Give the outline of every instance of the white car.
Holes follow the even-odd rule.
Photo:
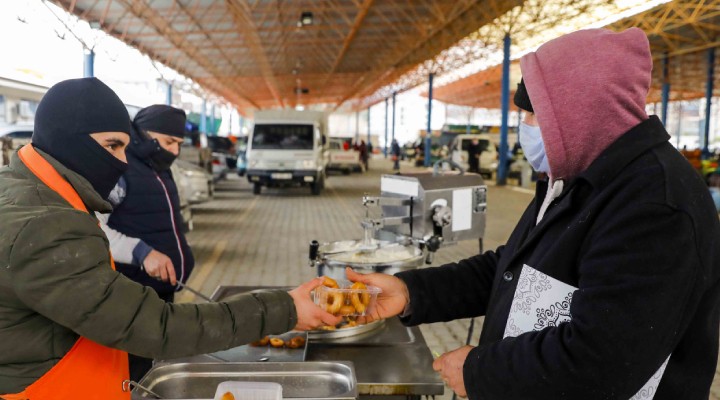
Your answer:
[[[176,160],[173,164],[172,169],[172,173],[179,190],[186,199],[189,204],[196,204],[212,200],[214,188],[213,177],[206,171],[202,168],[192,163],[182,160]]]
[[[31,125],[0,125],[0,165],[7,165],[9,162],[10,155],[17,149],[28,143],[30,143],[34,127]]]
[[[350,148],[346,151],[343,146],[345,139],[339,138],[330,138],[328,143],[329,155],[329,161],[327,166],[327,170],[337,170],[341,171],[345,174],[349,174],[354,171],[362,172],[364,168],[360,158],[360,153]]]

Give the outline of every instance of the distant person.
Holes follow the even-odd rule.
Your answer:
[[[393,161],[393,170],[397,170],[396,171],[400,169],[400,155],[401,153],[399,144],[397,140],[396,139],[392,139],[391,146],[391,157]]]
[[[350,150],[351,146],[350,147],[350,142],[347,140],[343,140],[343,142],[342,146],[344,151],[346,151]]]
[[[358,145],[358,150],[360,154],[361,161],[366,171],[369,169],[368,158],[368,148],[364,140],[361,140],[359,147]]]
[[[10,165],[0,169],[0,254],[3,261],[0,277],[0,398],[8,400],[64,400],[87,399],[130,400],[130,394],[121,392],[121,382],[129,377],[127,352],[155,358],[172,358],[219,351],[261,339],[265,335],[338,323],[340,319],[321,310],[310,299],[310,291],[323,281],[315,279],[289,292],[278,290],[240,295],[218,303],[202,304],[176,304],[164,302],[154,291],[135,282],[115,271],[106,236],[99,226],[94,212],[110,212],[109,194],[127,169],[125,149],[130,141],[131,122],[124,104],[112,90],[95,77],[60,82],[47,91],[37,107],[32,142],[13,154]]]
[[[480,156],[482,151],[479,143],[478,139],[472,139],[469,145],[467,150],[468,156],[468,163],[469,167],[468,172],[475,173],[480,173]]]

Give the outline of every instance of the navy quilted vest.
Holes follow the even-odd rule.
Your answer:
[[[156,250],[166,255],[172,260],[178,281],[186,282],[194,266],[194,258],[182,231],[182,218],[180,212],[178,191],[170,171],[156,172],[148,163],[135,156],[130,149],[127,153],[129,167],[124,176],[127,184],[127,193],[123,202],[113,210],[108,222],[110,227],[129,236],[139,238]],[[170,284],[156,280],[134,265],[116,263],[117,270],[137,282],[153,288],[159,293],[170,293],[175,290]]]

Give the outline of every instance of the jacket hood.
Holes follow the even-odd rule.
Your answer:
[[[644,108],[651,80],[652,60],[648,40],[644,32],[636,27],[619,33],[604,29],[581,30],[550,41],[541,46],[537,50],[522,57],[520,62],[523,79],[540,127],[553,179],[570,179],[586,169],[604,149],[630,129],[648,118]]]

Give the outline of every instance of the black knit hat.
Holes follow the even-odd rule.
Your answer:
[[[151,131],[181,138],[185,137],[185,132],[186,116],[185,111],[171,106],[158,104],[144,108],[138,112],[133,121],[134,125],[140,130]]]
[[[520,108],[520,109],[525,110],[530,112],[534,112],[528,93],[524,84],[524,79],[521,79],[521,81],[518,85],[516,92],[514,96],[514,104]]]
[[[96,78],[83,78],[63,81],[50,88],[39,103],[35,116],[34,129],[32,140],[33,145],[51,156],[68,168],[86,178],[102,197],[106,198],[127,167],[126,163],[116,158],[91,137],[90,134],[104,132],[122,132],[130,135],[131,123],[126,107],[113,90]]]

